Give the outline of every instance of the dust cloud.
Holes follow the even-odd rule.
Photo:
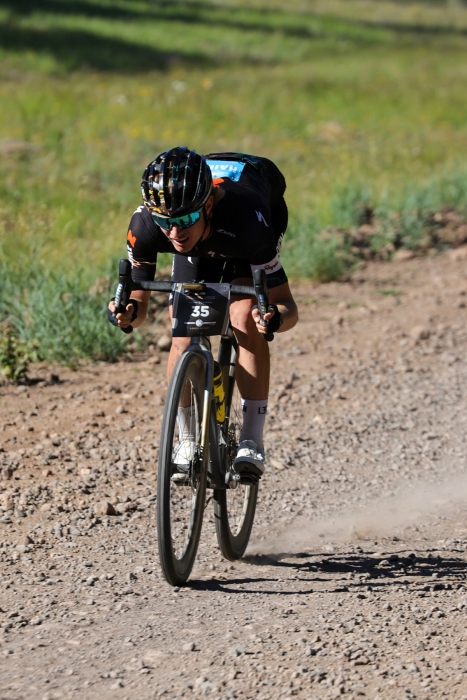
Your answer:
[[[340,544],[397,535],[400,531],[412,526],[430,524],[430,516],[438,517],[448,512],[456,505],[467,504],[467,473],[457,474],[437,484],[428,484],[424,481],[412,485],[392,496],[375,501],[358,509],[349,509],[334,516],[310,521],[302,519],[271,537],[252,543],[249,554],[271,554],[287,552],[297,552],[317,544]]]

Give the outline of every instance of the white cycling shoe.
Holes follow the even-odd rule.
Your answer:
[[[172,460],[172,464],[176,466],[178,471],[172,475],[171,480],[176,483],[187,483],[189,476],[190,463],[194,459],[195,443],[191,440],[187,439],[179,442],[173,449]]]
[[[239,445],[236,458],[234,461],[233,466],[236,472],[241,475],[251,475],[259,479],[263,474],[265,470],[265,455],[263,450],[252,440],[243,440]]]

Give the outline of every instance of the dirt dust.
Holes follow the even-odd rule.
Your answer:
[[[455,505],[467,506],[467,474],[460,474],[436,485],[432,485],[421,482],[415,484],[408,490],[399,495],[379,500],[356,511],[341,512],[330,518],[298,521],[285,529],[269,540],[265,539],[258,544],[258,552],[271,554],[284,552],[295,553],[323,542],[345,543],[397,536],[405,528],[424,522],[427,518],[445,514]],[[251,544],[250,553],[255,551],[255,542],[253,537]]]

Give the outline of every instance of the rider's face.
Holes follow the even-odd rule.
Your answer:
[[[205,224],[203,215],[197,222],[188,228],[181,228],[177,226],[173,226],[170,230],[164,232],[174,247],[177,252],[189,252],[200,239],[203,233]]]
[[[163,231],[172,244],[177,252],[184,253],[191,251],[194,246],[199,242],[203,235],[205,227],[205,216],[202,214],[198,221],[188,228],[181,228],[177,226],[173,226],[169,231]],[[213,198],[211,195],[205,204],[206,214],[209,216],[213,203]],[[205,233],[209,233],[208,229]]]

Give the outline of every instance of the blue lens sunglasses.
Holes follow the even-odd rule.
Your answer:
[[[202,208],[198,210],[182,216],[169,218],[160,216],[152,212],[151,215],[157,225],[164,230],[168,231],[174,226],[183,229],[189,228],[193,225],[200,219]]]

